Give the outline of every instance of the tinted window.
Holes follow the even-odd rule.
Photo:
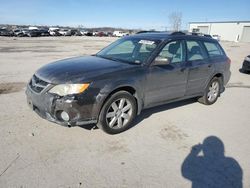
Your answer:
[[[207,50],[210,57],[221,56],[223,55],[223,53],[220,48],[218,44],[210,42],[204,42],[204,44]]]
[[[197,41],[187,41],[187,47],[188,59],[189,61],[202,60],[207,58],[207,57],[202,48],[201,44]]]
[[[162,50],[158,56],[158,57],[163,58],[167,58],[170,63],[180,63],[184,61],[185,57],[184,53],[183,42],[181,41],[173,41],[166,44],[166,45]]]

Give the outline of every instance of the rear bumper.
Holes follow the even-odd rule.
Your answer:
[[[90,103],[89,99],[84,100],[81,96],[80,100],[78,96],[69,96],[61,97],[57,95],[46,92],[37,93],[32,90],[28,84],[26,91],[27,101],[32,110],[33,110],[41,117],[51,122],[53,122],[63,126],[69,126],[67,127],[82,125],[97,123],[97,119],[95,115],[93,115],[93,108],[94,104]],[[65,121],[59,116],[62,111],[66,112],[69,117],[69,121]]]

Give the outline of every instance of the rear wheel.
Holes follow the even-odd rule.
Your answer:
[[[136,115],[136,101],[134,97],[129,92],[123,91],[119,91],[111,96],[106,102],[103,107],[101,111],[99,116],[99,120],[97,126],[101,129],[107,133],[112,134],[116,134],[124,131],[127,130],[130,126]]]
[[[206,105],[210,105],[214,104],[217,100],[219,96],[220,92],[221,83],[219,78],[215,77],[209,82],[209,83],[205,91],[204,95],[200,98],[198,100],[199,102],[204,104]]]

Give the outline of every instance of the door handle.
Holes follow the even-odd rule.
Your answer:
[[[213,66],[210,64],[209,63],[208,68],[211,68]]]

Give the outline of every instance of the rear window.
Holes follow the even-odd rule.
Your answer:
[[[210,57],[224,56],[222,55],[224,55],[219,45],[219,44],[211,42],[204,42],[204,44]]]

